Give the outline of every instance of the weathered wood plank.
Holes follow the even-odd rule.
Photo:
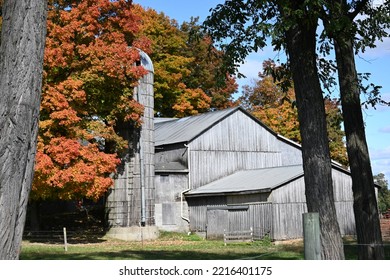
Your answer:
[[[238,242],[253,242],[253,228],[248,229],[250,230],[244,231],[246,230],[236,231],[232,231],[224,230],[224,244],[226,247],[227,243]]]

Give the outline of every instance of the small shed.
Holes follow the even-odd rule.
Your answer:
[[[267,236],[275,240],[293,239],[302,237],[302,214],[307,212],[302,165],[285,166],[239,171],[231,175],[203,186],[195,190],[189,191],[186,195],[190,210],[190,231],[205,233],[207,238],[222,238],[224,232],[247,231],[252,228],[254,238],[260,239]],[[344,189],[349,185],[349,174],[336,166],[333,169],[333,177],[336,209],[340,228],[343,235],[354,235],[355,227],[352,206],[352,192]]]

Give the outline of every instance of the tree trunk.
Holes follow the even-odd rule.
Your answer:
[[[335,47],[342,107],[347,144],[347,150],[352,178],[352,184],[354,199],[354,210],[358,243],[363,245],[359,245],[358,255],[359,259],[384,259],[384,252],[381,234],[374,182],[366,139],[360,99],[360,91],[356,69],[353,42],[348,36],[340,35],[335,39]]]
[[[24,226],[29,193],[31,188],[36,149],[42,76],[43,55],[46,31],[47,0],[5,0],[3,6],[3,21],[1,39],[0,76],[0,160],[1,164],[0,169],[0,259],[18,259]]]
[[[309,212],[318,212],[320,219],[321,243],[321,255],[322,259],[344,259],[343,243],[337,219],[334,201],[332,179],[332,172],[327,131],[324,102],[316,65],[316,37],[317,19],[306,19],[292,25],[286,33],[287,47],[293,78],[296,97],[302,142],[302,150],[306,199]]]

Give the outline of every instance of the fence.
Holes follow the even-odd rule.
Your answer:
[[[252,242],[253,240],[253,230],[251,227],[249,231],[224,231],[224,243],[226,247],[227,243],[236,242]]]
[[[82,230],[76,231],[69,231],[65,228],[62,230],[38,231],[25,231],[23,235],[23,240],[31,242],[41,243],[56,244],[75,244],[90,243],[94,243],[103,242],[102,238],[106,233],[102,230],[90,230],[86,231]]]

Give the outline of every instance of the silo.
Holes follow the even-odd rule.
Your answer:
[[[138,84],[134,89],[134,99],[144,106],[144,113],[142,117],[142,123],[140,127],[135,127],[128,123],[118,125],[117,130],[119,134],[129,142],[129,148],[127,154],[123,156],[122,163],[118,168],[115,178],[114,188],[111,189],[107,197],[106,206],[106,214],[109,229],[107,233],[108,236],[125,240],[142,240],[153,239],[158,236],[158,231],[155,225],[154,213],[155,203],[154,168],[154,92],[153,88],[154,78],[154,68],[151,60],[145,52],[138,50],[140,55],[140,59],[139,63],[149,72],[139,80]]]

